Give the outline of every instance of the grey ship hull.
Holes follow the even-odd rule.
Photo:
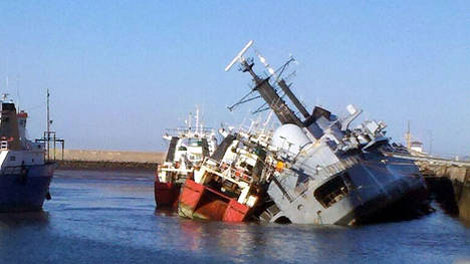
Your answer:
[[[270,178],[268,194],[274,204],[268,207],[260,216],[262,220],[274,222],[288,222],[306,224],[312,223],[323,224],[354,224],[371,218],[383,209],[404,200],[417,193],[425,192],[426,188],[417,166],[413,162],[384,155],[395,150],[385,135],[386,124],[381,121],[366,120],[354,128],[349,127],[363,111],[350,104],[347,108],[348,115],[340,117],[321,107],[316,106],[310,114],[291,91],[289,84],[280,76],[293,59],[289,59],[278,71],[276,78],[271,78],[274,74],[263,78],[253,71],[254,63],[252,59],[246,59],[242,56],[253,43],[251,40],[226,69],[230,68],[236,60],[240,61],[242,71],[250,74],[253,80],[252,92],[256,90],[283,125],[274,131],[272,143],[280,158],[286,162],[286,167],[281,163],[274,176]],[[300,118],[283,99],[282,91],[302,115]],[[245,95],[236,105],[247,101]]]
[[[303,184],[296,184],[296,188],[289,188],[288,178],[283,181],[275,181],[269,186],[268,193],[276,205],[267,212],[270,216],[263,218],[272,222],[288,222],[306,224],[329,224],[350,225],[362,222],[366,222],[374,217],[385,208],[393,206],[400,202],[414,207],[414,202],[423,200],[415,198],[426,193],[426,186],[416,166],[411,161],[390,157],[379,160],[373,155],[370,160],[360,158],[348,168],[322,180],[308,180]],[[322,189],[330,191],[321,193]]]
[[[51,163],[43,165],[39,165],[22,168],[21,167],[9,168],[0,175],[0,212],[16,212],[37,211],[42,209],[43,203],[49,190],[49,186],[53,175],[55,164]]]

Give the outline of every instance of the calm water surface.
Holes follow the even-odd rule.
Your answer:
[[[275,263],[379,263],[449,263],[470,261],[470,229],[457,219],[447,216],[441,210],[417,220],[352,228],[331,226],[325,227],[306,225],[284,225],[232,224],[216,222],[198,222],[181,219],[174,215],[155,214],[154,207],[152,173],[80,171],[57,171],[51,187],[53,200],[45,202],[44,213],[34,214],[0,215],[0,263],[158,263],[162,262],[181,263],[220,263],[224,262]]]

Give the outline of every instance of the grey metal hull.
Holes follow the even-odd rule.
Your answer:
[[[412,162],[394,158],[389,158],[378,160],[373,155],[370,160],[361,158],[358,163],[340,173],[344,175],[347,173],[347,179],[343,191],[338,193],[334,198],[329,200],[328,204],[322,203],[318,196],[318,189],[337,175],[321,180],[311,180],[306,182],[306,188],[285,188],[287,184],[270,184],[268,192],[277,207],[277,212],[271,216],[270,221],[275,222],[285,220],[295,223],[306,224],[330,224],[349,225],[364,221],[371,218],[381,210],[405,199],[412,198],[416,194],[425,192],[426,186],[417,168]]]

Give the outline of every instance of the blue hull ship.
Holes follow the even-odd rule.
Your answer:
[[[55,164],[45,161],[45,154],[44,144],[33,142],[26,138],[26,122],[28,115],[22,111],[17,113],[15,105],[12,101],[7,101],[5,96],[1,102],[0,135],[0,212],[20,212],[41,210],[45,199],[50,197],[49,190],[49,186],[53,176]]]
[[[11,170],[17,170],[17,172],[2,173],[0,176],[0,212],[15,212],[36,211],[41,210],[45,199],[48,195],[50,183],[52,179],[54,167],[53,162],[48,164],[28,167],[23,168],[19,167]]]

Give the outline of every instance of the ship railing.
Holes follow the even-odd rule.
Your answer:
[[[159,169],[163,172],[172,172],[181,173],[183,174],[193,172],[193,169],[187,169],[171,168],[166,168],[164,167]]]
[[[222,178],[238,185],[242,185],[249,184],[253,181],[253,177],[246,172],[245,170],[241,169],[237,169],[225,163],[219,163],[209,158],[206,158],[203,164],[207,172],[217,175]],[[210,163],[215,163],[215,165],[209,163],[208,161],[213,161]],[[240,183],[244,182],[244,184]]]

